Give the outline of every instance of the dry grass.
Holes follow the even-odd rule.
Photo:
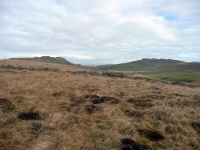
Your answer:
[[[124,148],[123,142],[128,138],[128,146],[135,144],[152,149],[177,149],[194,150],[200,148],[199,126],[200,114],[200,106],[199,108],[200,99],[193,97],[200,92],[198,88],[191,88],[143,81],[124,78],[115,78],[100,76],[87,76],[83,74],[73,74],[69,71],[83,70],[83,68],[46,63],[6,60],[8,61],[0,61],[0,64],[8,64],[18,66],[50,66],[58,69],[57,71],[45,70],[24,70],[0,68],[0,150],[14,149],[19,150],[25,149],[40,150],[70,150],[75,149],[92,150],[97,149],[101,150],[122,149]],[[161,140],[151,140],[146,133],[159,133],[163,136]],[[31,117],[28,119],[23,119],[19,116],[23,113]],[[35,119],[30,114],[37,114]],[[95,102],[101,102],[100,104]]]

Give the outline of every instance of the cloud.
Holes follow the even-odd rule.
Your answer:
[[[168,58],[179,59],[187,61],[199,61],[200,59],[189,54],[200,54],[200,9],[200,2],[193,0],[179,0],[171,2],[164,0],[159,1],[129,0],[122,1],[118,0],[101,0],[93,1],[89,0],[83,1],[79,0],[75,1],[69,0],[45,0],[38,2],[31,0],[20,0],[18,1],[11,0],[7,1],[0,1],[0,59],[11,57],[30,57],[34,55],[40,56],[45,55],[64,57],[70,61],[77,64],[91,65],[95,65],[126,62],[143,58]]]

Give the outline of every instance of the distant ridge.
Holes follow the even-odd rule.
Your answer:
[[[74,65],[74,64],[66,60],[65,58],[59,57],[44,56],[39,57],[27,58],[11,58],[8,60],[24,60],[31,61],[46,62],[54,63],[63,64],[70,65]]]
[[[136,61],[132,61],[132,63],[139,62],[151,62],[164,63],[179,63],[184,61],[170,59],[163,59],[149,58],[143,58],[143,59]]]
[[[123,71],[127,70],[140,71],[162,71],[160,70],[165,71],[200,71],[200,62],[194,62],[188,63],[183,61],[170,59],[165,59],[147,58],[143,58],[143,59],[126,63],[119,64],[113,65],[105,65],[96,67],[99,69],[108,70],[119,70]]]

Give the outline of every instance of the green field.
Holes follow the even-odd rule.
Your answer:
[[[148,76],[150,77],[163,79],[176,81],[191,82],[199,82],[200,80],[200,72],[183,72],[167,71],[147,71],[143,72],[137,71],[136,73]]]

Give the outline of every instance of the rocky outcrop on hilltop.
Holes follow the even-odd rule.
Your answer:
[[[62,64],[73,65],[73,64],[65,59],[66,58],[58,57],[45,56],[41,56],[41,57],[26,58],[10,58],[10,60],[24,60],[33,61],[44,62],[48,62]]]

